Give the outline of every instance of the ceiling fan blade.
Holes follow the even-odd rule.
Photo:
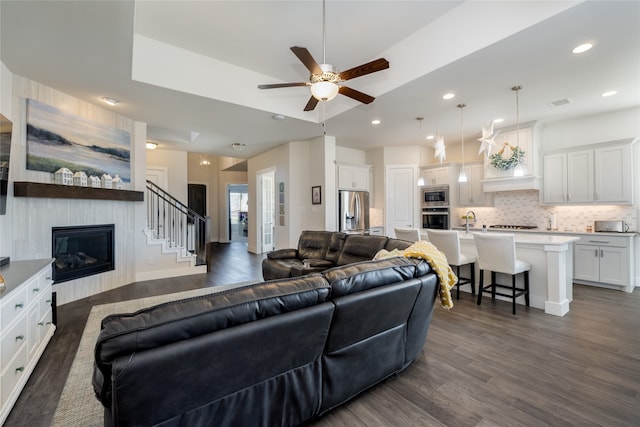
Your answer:
[[[370,62],[339,73],[339,78],[343,81],[349,80],[358,77],[368,74],[383,70],[389,68],[389,63],[385,58],[380,58]]]
[[[366,104],[373,102],[375,98],[371,96],[345,86],[339,86],[339,93],[348,97]]]
[[[312,74],[322,74],[322,70],[318,64],[307,49],[303,47],[294,46],[290,48],[291,50],[306,67]]]
[[[311,96],[309,100],[304,109],[304,111],[310,111],[314,110],[317,105],[319,101],[315,97]]]
[[[302,82],[300,83],[290,83],[272,84],[268,84],[258,85],[259,90],[260,89],[267,89],[280,88],[289,87],[306,86],[309,84],[307,83]]]

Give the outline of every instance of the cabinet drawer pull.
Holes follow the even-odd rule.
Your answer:
[[[46,276],[46,280],[52,280],[52,277],[50,276]]]
[[[33,292],[36,293],[38,293],[40,290],[40,288],[33,288]]]
[[[24,307],[24,303],[19,303],[15,304],[15,309],[22,309]]]
[[[23,367],[25,366],[21,366],[15,369],[16,374],[17,373],[20,372],[23,372],[25,368]]]
[[[594,243],[609,244],[610,242],[611,241],[595,240],[589,240],[589,243]]]
[[[602,249],[600,251],[600,257],[604,257],[604,253]]]
[[[44,326],[44,323],[42,322],[38,322],[38,326]]]
[[[52,301],[51,299],[47,299],[46,301],[45,299],[45,302],[50,304]]]
[[[19,335],[15,337],[15,341],[20,341],[24,340],[24,335]]]
[[[595,257],[598,257],[598,249],[595,249]]]

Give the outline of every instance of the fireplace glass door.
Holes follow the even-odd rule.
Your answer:
[[[108,271],[114,270],[114,224],[103,225],[64,227],[53,227],[52,232],[52,255],[54,259],[53,268],[53,276],[54,284]]]

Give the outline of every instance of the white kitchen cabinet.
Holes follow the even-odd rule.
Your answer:
[[[30,261],[14,261],[0,270],[7,284],[5,289],[0,292],[0,425],[3,424],[55,330],[52,320],[52,298],[51,259]]]
[[[630,144],[614,145],[595,149],[595,201],[599,203],[633,204],[632,189],[632,148]]]
[[[370,165],[356,165],[338,164],[337,171],[338,169],[338,188],[344,190],[358,190],[369,191],[369,177]]]
[[[583,203],[592,202],[594,199],[594,159],[593,150],[580,150],[564,153],[550,154],[544,156],[543,165],[544,169],[543,200],[545,204]]]
[[[634,275],[632,238],[612,236],[595,235],[593,236],[583,236],[574,246],[574,282],[592,285],[598,285],[631,291],[633,287]]]
[[[568,204],[606,204],[629,205],[633,204],[632,185],[632,145],[628,143],[614,144],[608,143],[595,145],[545,154],[543,162],[544,166],[543,177],[544,175],[542,202],[549,205]]]
[[[445,167],[437,167],[425,169],[421,172],[424,179],[426,185],[450,185],[451,181],[450,172],[451,174],[451,169],[450,165]]]
[[[470,163],[466,163],[463,168],[467,176],[467,182],[463,183],[459,183],[459,206],[463,207],[482,206],[492,206],[494,198],[492,193],[485,193],[482,181],[484,178],[484,164],[481,162],[474,162]]]

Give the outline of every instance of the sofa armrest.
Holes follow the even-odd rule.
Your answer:
[[[298,253],[297,249],[289,248],[285,249],[282,249],[273,251],[268,253],[267,256],[270,259],[287,259],[296,258],[298,257]]]

